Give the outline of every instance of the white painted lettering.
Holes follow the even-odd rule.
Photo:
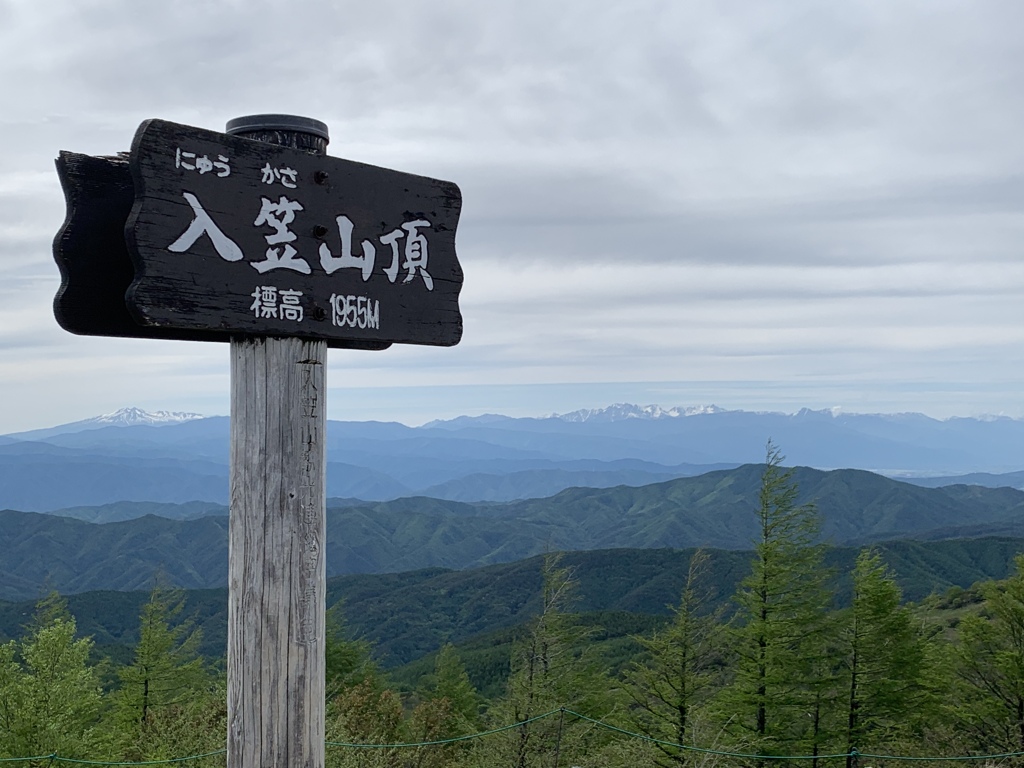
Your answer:
[[[208,155],[199,155],[194,152],[183,151],[179,146],[175,153],[175,167],[197,172],[201,175],[217,170],[216,176],[222,178],[230,175],[230,158],[218,154],[216,160],[211,160]]]
[[[357,324],[360,329],[365,329],[367,325],[367,319],[366,315],[367,311],[367,300],[365,296],[359,296],[357,299]]]
[[[204,209],[196,196],[188,192],[183,192],[183,196],[193,210],[194,218],[187,229],[172,243],[167,248],[170,252],[180,253],[188,251],[204,233],[209,237],[218,255],[226,261],[240,261],[243,257],[243,253],[237,244],[231,240],[223,233]]]
[[[282,319],[291,320],[297,322],[301,322],[303,318],[303,309],[298,299],[303,295],[302,292],[293,290],[280,290]]]
[[[262,274],[272,269],[287,269],[306,274],[311,274],[311,267],[304,259],[297,257],[297,251],[289,244],[297,239],[296,234],[289,229],[289,225],[294,221],[296,212],[304,210],[300,202],[282,196],[275,202],[267,198],[261,198],[262,205],[261,210],[254,222],[254,226],[268,226],[275,230],[273,234],[265,235],[266,242],[271,246],[285,244],[283,249],[273,247],[266,249],[266,260],[259,262],[252,262],[251,266]]]
[[[262,183],[270,185],[276,182],[282,184],[285,188],[294,189],[297,187],[297,171],[289,167],[273,168],[272,168],[268,161],[261,170],[261,179]]]
[[[299,300],[303,295],[302,291],[279,289],[275,286],[257,286],[251,295],[254,300],[250,308],[257,318],[266,319],[271,318],[299,322],[304,319],[304,310]]]
[[[336,258],[326,243],[322,243],[319,248],[320,262],[325,272],[329,275],[340,269],[347,268],[357,268],[361,270],[362,278],[364,282],[368,280],[373,271],[376,252],[372,243],[367,240],[362,240],[362,255],[356,256],[352,250],[352,237],[354,225],[347,216],[342,215],[336,218],[341,244],[341,255]]]
[[[331,294],[330,300],[332,311],[332,322],[334,326],[379,330],[380,326],[380,319],[379,301],[363,296]]]
[[[408,271],[402,284],[410,283],[418,273],[429,291],[433,291],[433,278],[427,270],[429,256],[427,238],[418,230],[432,226],[428,220],[420,219],[405,223],[398,228],[379,238],[382,243],[390,246],[392,251],[391,265],[383,270],[393,284],[398,277],[400,256],[398,241],[405,237],[402,268]]]

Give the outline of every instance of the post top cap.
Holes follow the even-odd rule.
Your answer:
[[[258,114],[233,118],[226,123],[226,133],[233,135],[252,132],[280,130],[287,131],[293,131],[315,135],[329,142],[328,126],[324,122],[311,118],[291,115],[277,114]]]

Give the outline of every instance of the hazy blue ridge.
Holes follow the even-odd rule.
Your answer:
[[[666,416],[663,410],[622,405],[602,412],[562,419],[465,418],[418,427],[382,422],[330,422],[328,429],[328,495],[382,502],[412,495],[481,502],[542,498],[572,486],[610,487],[621,484],[640,485],[761,460],[769,436],[779,444],[791,463],[826,469],[835,467],[883,470],[925,486],[959,482],[1024,487],[1024,421],[1009,419],[930,419],[919,414],[853,415],[806,411],[790,415],[704,409],[687,416]],[[228,418],[216,417],[166,424],[67,426],[26,433],[33,439],[0,440],[0,507],[39,512],[128,501],[175,503],[200,501],[227,503]],[[645,414],[645,418],[625,418],[629,413]],[[944,475],[936,480],[915,475]]]
[[[1024,471],[997,474],[980,472],[961,475],[948,475],[933,477],[918,477],[910,476],[897,478],[914,484],[932,488],[959,484],[964,485],[973,485],[989,487],[1010,487],[1024,491]]]
[[[73,518],[86,522],[100,524],[130,520],[150,515],[175,520],[187,520],[210,516],[225,516],[229,513],[226,505],[212,502],[194,501],[182,503],[148,502],[135,502],[123,501],[104,505],[71,507],[51,511],[47,514]]]
[[[385,422],[328,422],[328,495],[382,501],[415,494],[469,501],[504,501],[542,497],[573,486],[639,485],[762,460],[765,442],[772,437],[792,463],[820,468],[861,468],[913,479],[920,486],[959,482],[1024,487],[1024,420],[1000,418],[935,420],[918,414],[866,415],[803,410],[795,414],[761,413],[705,408],[689,413],[622,404],[600,411],[546,418],[468,417],[417,427]],[[198,418],[174,424],[130,423],[132,417],[144,421],[153,415],[140,412],[119,415],[128,424],[112,425],[102,419],[36,431],[0,440],[0,506],[34,512],[106,504],[127,500],[179,503],[191,501],[227,503],[229,420],[225,417]],[[919,477],[928,474],[945,476],[937,481]]]

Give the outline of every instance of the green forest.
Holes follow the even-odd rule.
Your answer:
[[[631,766],[797,765],[866,768],[928,758],[968,765],[989,754],[989,762],[1020,762],[1024,756],[1024,555],[1018,555],[1011,575],[909,603],[877,549],[861,549],[851,574],[838,574],[828,563],[817,509],[799,501],[799,487],[777,449],[771,446],[761,478],[756,513],[759,532],[748,569],[727,603],[712,598],[707,553],[694,552],[669,616],[578,613],[576,573],[558,553],[543,557],[539,607],[527,623],[440,650],[406,666],[385,670],[376,663],[371,643],[348,636],[341,610],[331,610],[326,646],[328,767],[344,767]],[[200,653],[203,638],[184,612],[184,592],[157,587],[139,614],[138,641],[131,657],[117,661],[100,653],[91,638],[82,637],[64,599],[55,593],[39,602],[21,637],[0,645],[0,760],[50,766],[57,761],[136,762],[191,758],[182,765],[223,766],[226,724],[224,667]]]

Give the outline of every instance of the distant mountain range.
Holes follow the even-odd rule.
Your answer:
[[[71,433],[113,426],[121,427],[142,425],[157,426],[182,423],[188,421],[204,418],[202,414],[164,411],[149,411],[129,406],[115,412],[50,428],[10,434],[8,437],[24,440],[38,440],[55,435]]]
[[[417,496],[379,503],[335,499],[329,504],[326,551],[328,574],[398,572],[430,567],[460,569],[517,560],[550,550],[589,550],[615,548],[680,548],[700,546],[731,550],[748,549],[756,536],[756,511],[761,465],[744,466],[640,487],[619,486],[611,489],[571,488],[549,498],[496,503],[469,503]],[[159,571],[171,583],[190,588],[219,587],[225,583],[227,570],[227,522],[223,508],[193,504],[177,509],[175,521],[151,513],[170,514],[168,505],[144,504],[132,520],[125,504],[74,513],[79,517],[122,521],[98,524],[71,517],[10,511],[0,511],[0,599],[25,599],[37,596],[45,584],[62,592],[143,589]],[[939,539],[991,536],[1024,536],[1024,492],[1013,489],[958,486],[928,489],[859,470],[822,471],[799,467],[794,473],[803,501],[814,501],[822,512],[824,537],[836,545],[854,545],[897,538]]]
[[[380,501],[419,495],[468,502],[500,502],[549,496],[570,487],[640,486],[763,460],[765,442],[771,437],[791,463],[820,468],[861,468],[929,485],[963,483],[1024,488],[1024,420],[1001,417],[937,420],[919,414],[873,415],[804,410],[794,414],[730,411],[711,406],[668,408],[620,404],[609,407],[541,418],[514,418],[497,415],[458,418],[415,427],[383,422],[328,422],[328,496]],[[126,409],[118,412],[65,425],[0,437],[0,508],[43,512],[132,501],[178,504],[193,501],[226,504],[228,495],[228,418]]]
[[[648,405],[642,406],[625,403],[621,403],[598,409],[583,409],[563,414],[552,414],[550,418],[572,423],[617,421],[628,419],[660,419],[722,413],[726,411],[714,405],[703,406],[663,408],[657,405]],[[509,418],[492,413],[479,417],[460,417],[451,421],[438,420],[428,423],[426,427],[487,422],[494,423],[504,421]]]

